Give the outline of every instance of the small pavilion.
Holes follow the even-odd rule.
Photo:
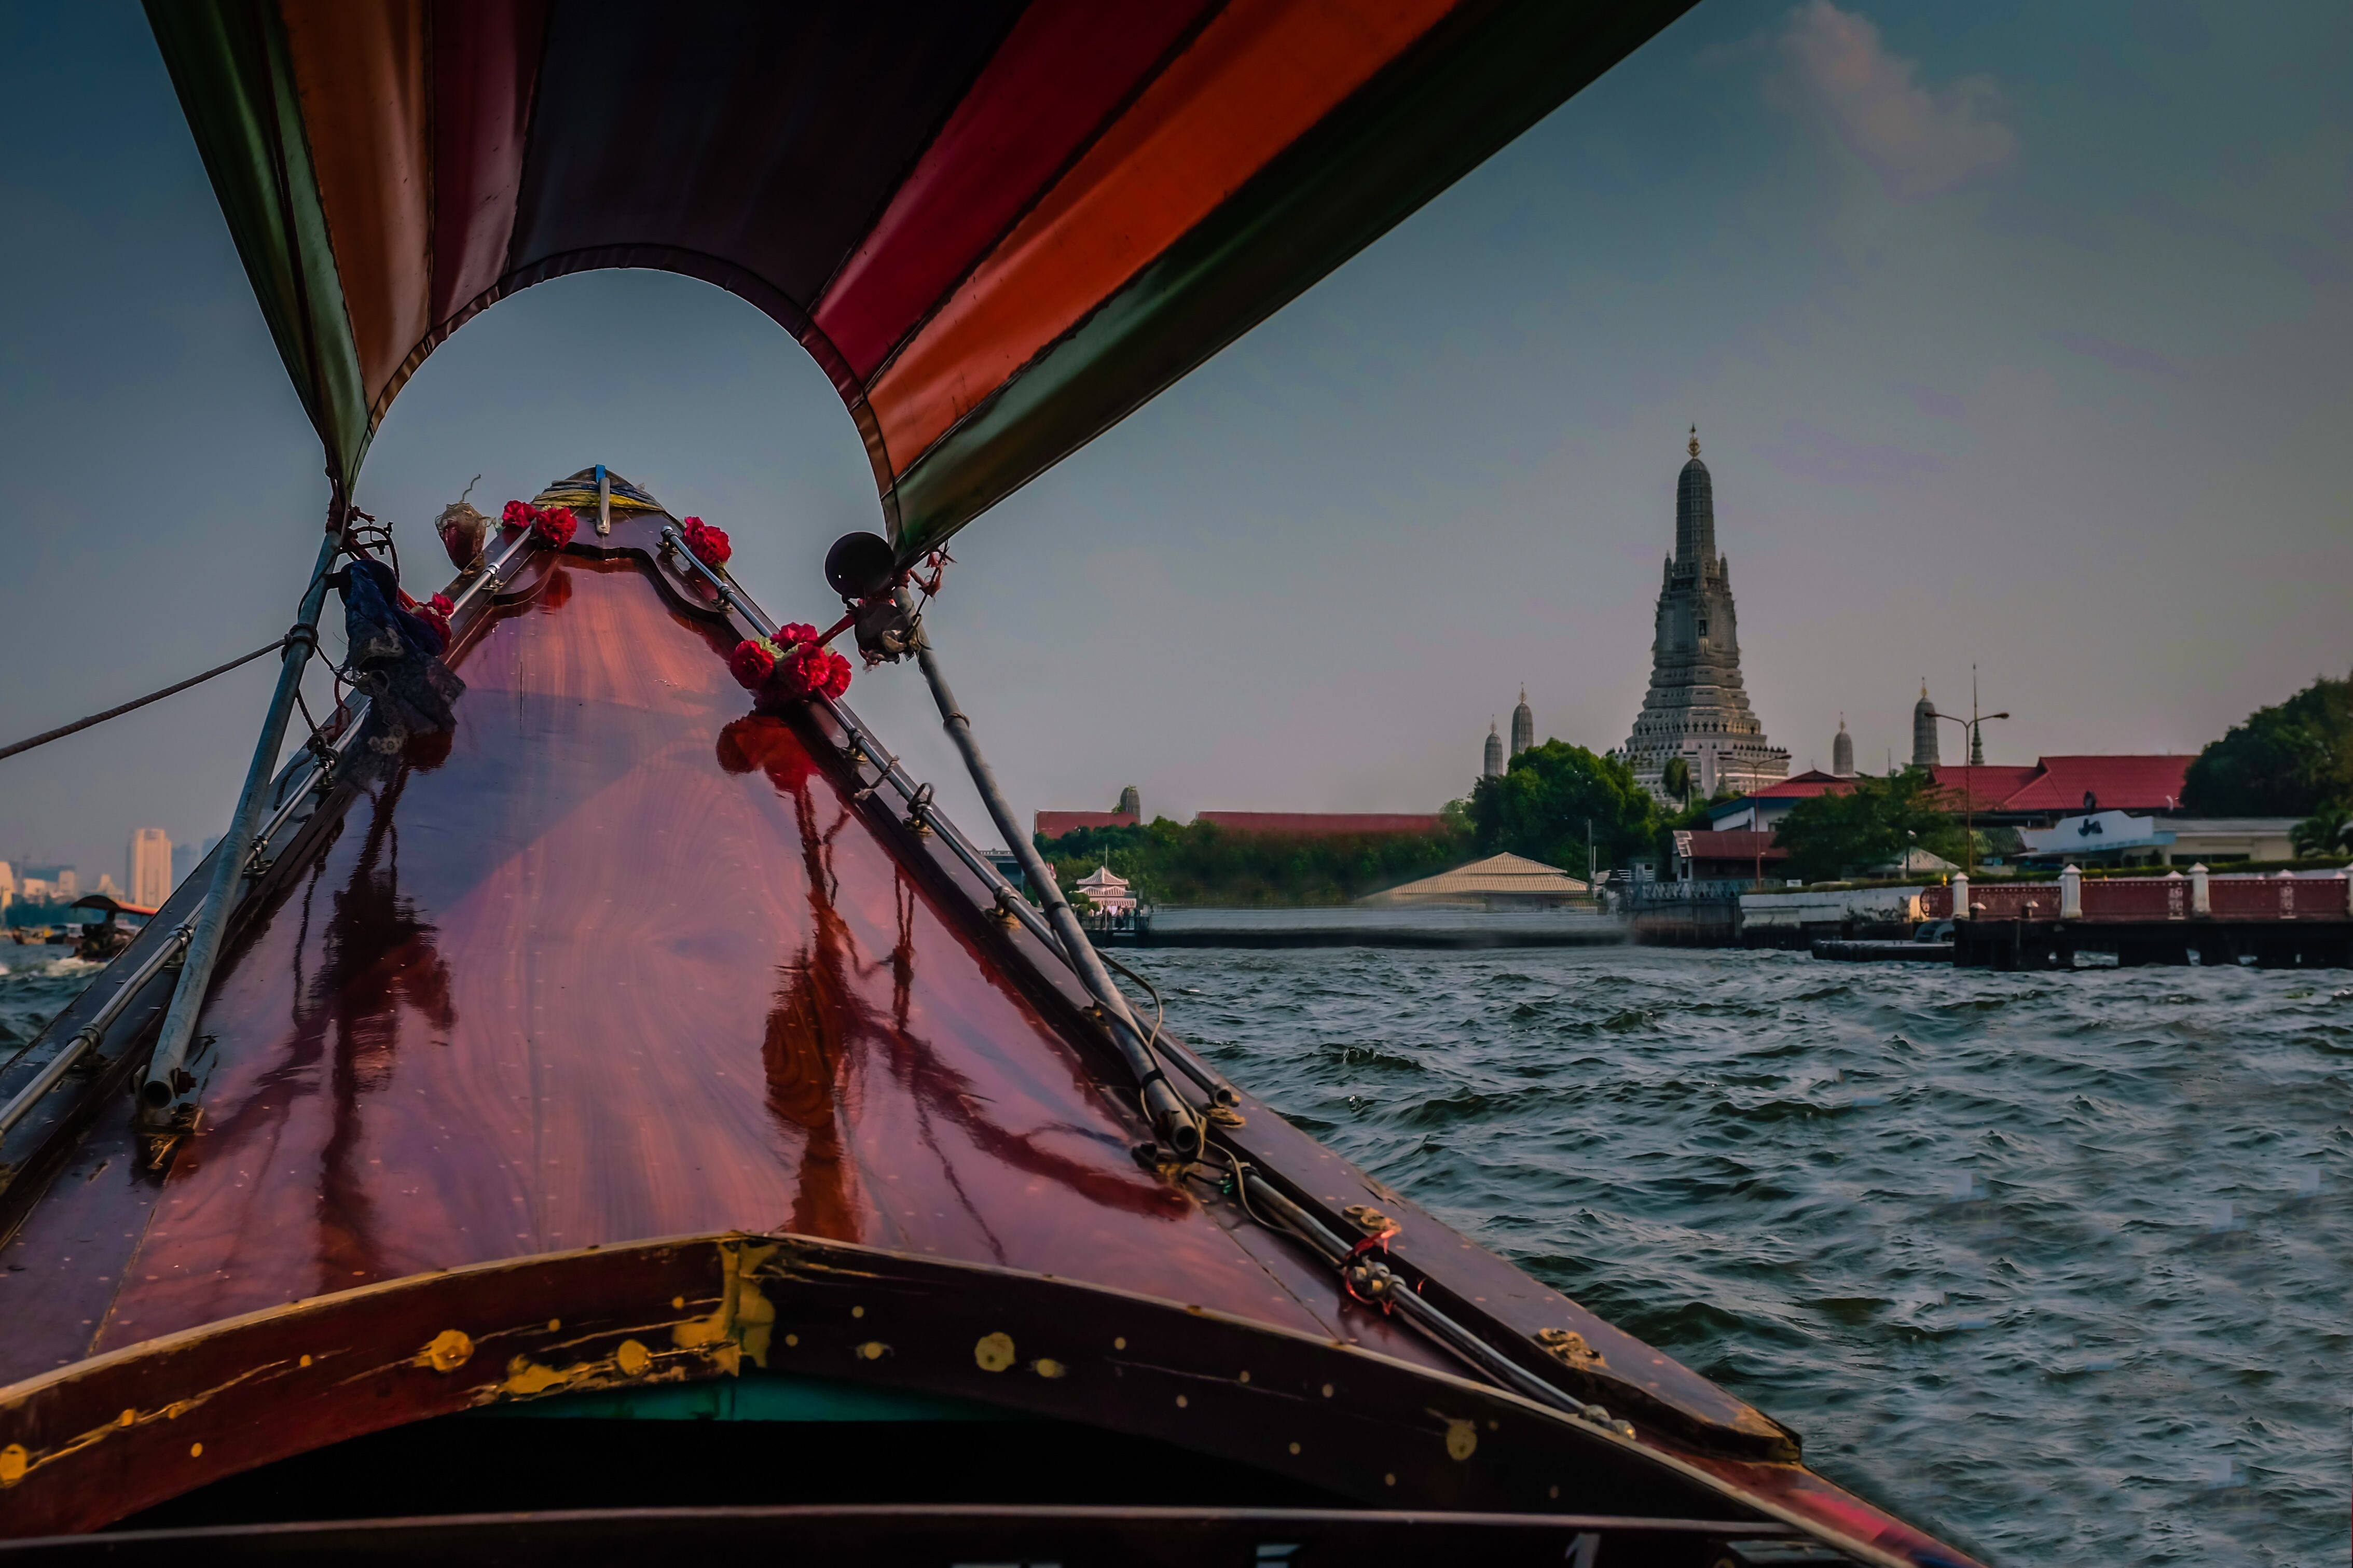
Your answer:
[[[1075,885],[1073,891],[1084,895],[1096,910],[1108,914],[1131,914],[1136,910],[1138,901],[1131,889],[1130,882],[1109,870],[1107,865],[1101,865],[1098,870]]]

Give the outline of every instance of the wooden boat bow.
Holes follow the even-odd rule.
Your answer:
[[[831,710],[750,715],[724,665],[744,627],[661,549],[662,513],[616,513],[611,535],[529,553],[461,610],[450,655],[468,684],[457,731],[371,784],[337,784],[288,834],[237,914],[190,1062],[202,1119],[153,1169],[126,1112],[129,1047],[117,1041],[77,1111],[34,1120],[28,1179],[0,1194],[11,1334],[0,1357],[0,1526],[10,1536],[100,1527],[243,1472],[399,1426],[596,1391],[805,1374],[952,1399],[1178,1447],[1365,1506],[1544,1513],[1592,1506],[1597,1480],[1652,1515],[1794,1523],[1873,1563],[1965,1561],[1810,1474],[1779,1425],[1479,1247],[1240,1092],[1217,1123],[1219,1143],[1319,1224],[1350,1235],[1377,1208],[1398,1278],[1518,1366],[1612,1415],[1604,1425],[1497,1385],[1404,1321],[1351,1298],[1334,1269],[1221,1191],[1223,1166],[1138,1160],[1150,1137],[1083,990],[1029,928],[995,917],[993,890],[896,802]]]

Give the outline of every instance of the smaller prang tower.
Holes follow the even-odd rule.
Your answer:
[[[1912,765],[1916,768],[1932,769],[1939,764],[1937,712],[1930,698],[1924,679],[1921,686],[1921,693],[1914,710],[1914,738]]]
[[[1484,742],[1482,773],[1485,777],[1501,777],[1506,770],[1504,742],[1494,721],[1491,718],[1491,731]]]
[[[1842,778],[1855,776],[1853,742],[1841,714],[1832,749],[1832,775]]]
[[[1524,684],[1520,689],[1519,701],[1513,713],[1510,746],[1510,754],[1514,757],[1532,749],[1535,743],[1533,713],[1528,702],[1525,688]]]
[[[1677,488],[1674,554],[1667,560],[1656,613],[1652,678],[1641,712],[1621,753],[1641,783],[1664,803],[1663,772],[1669,760],[1682,755],[1691,767],[1696,797],[1705,799],[1724,790],[1741,795],[1788,777],[1788,752],[1770,744],[1751,709],[1740,670],[1736,616],[1726,560],[1716,550],[1711,474],[1701,460],[1694,426]]]

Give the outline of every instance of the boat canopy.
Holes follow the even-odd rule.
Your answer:
[[[744,298],[793,333],[830,375],[863,436],[900,558],[911,560],[1153,395],[1332,269],[1656,32],[1690,0],[833,0],[788,5],[601,0],[147,0],[149,18],[265,316],[346,498],[389,404],[431,350],[487,305],[542,279],[596,268],[657,268],[702,279]]]

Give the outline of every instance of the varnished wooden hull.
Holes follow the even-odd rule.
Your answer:
[[[130,1010],[86,1082],[10,1135],[0,1367],[0,1532],[22,1538],[107,1526],[384,1431],[479,1419],[485,1409],[723,1379],[814,1379],[952,1402],[1198,1458],[1202,1475],[1263,1477],[1279,1500],[1525,1515],[1633,1514],[1719,1521],[1715,1534],[1644,1537],[1651,1561],[1793,1524],[1881,1563],[1967,1561],[1811,1475],[1777,1424],[1454,1234],[1244,1096],[1220,1140],[1328,1226],[1368,1204],[1403,1223],[1389,1249],[1406,1280],[1522,1368],[1632,1423],[1632,1436],[1502,1389],[1403,1321],[1351,1300],[1317,1256],[1245,1214],[1208,1166],[1179,1172],[1136,1156],[1148,1136],[1082,993],[1035,938],[992,918],[974,876],[899,817],[827,710],[755,717],[723,666],[742,629],[658,554],[656,515],[532,562],[460,629],[452,661],[468,683],[455,738],[364,790],[339,789],[254,887],[198,1028],[201,1123],[157,1163],[131,1129],[123,1084],[163,991]],[[779,1481],[724,1503],[825,1505]],[[430,1485],[381,1512],[444,1513]],[[955,1501],[911,1473],[897,1501]],[[1075,1505],[1047,1472],[1027,1502]],[[515,1508],[562,1502],[518,1485]]]

